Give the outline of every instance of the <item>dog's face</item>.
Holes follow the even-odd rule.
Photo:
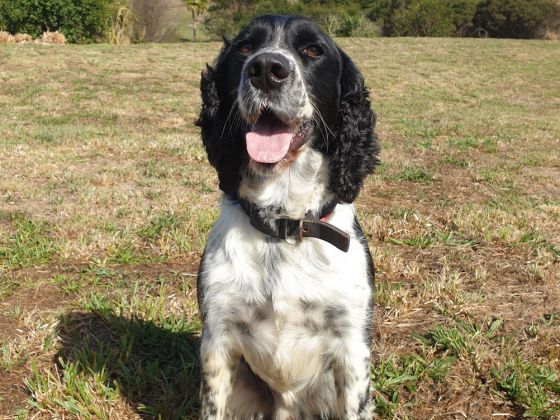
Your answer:
[[[325,35],[312,23],[303,19],[284,19],[272,16],[256,20],[233,40],[225,59],[228,70],[228,91],[235,94],[235,105],[248,129],[245,137],[247,150],[252,166],[258,169],[284,167],[297,156],[297,152],[315,135],[314,131],[319,129],[328,130],[323,124],[333,123],[339,97],[339,83],[341,75],[340,54],[331,39]]]
[[[361,75],[351,61],[317,25],[302,17],[264,16],[256,19],[231,41],[226,41],[214,68],[209,67],[203,74],[201,84],[203,107],[198,123],[202,128],[202,135],[211,163],[217,168],[221,187],[225,192],[235,194],[240,180],[247,169],[265,176],[286,170],[301,154],[306,147],[311,147],[321,152],[331,160],[331,173],[330,188],[341,201],[351,202],[356,196],[364,177],[370,172],[377,161],[377,145],[373,130],[375,120]]]

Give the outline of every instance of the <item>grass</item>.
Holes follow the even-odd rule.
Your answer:
[[[560,381],[558,377],[558,373],[545,366],[540,366],[524,362],[517,358],[502,367],[493,369],[492,374],[497,382],[498,389],[505,393],[512,403],[516,404],[522,407],[527,417],[534,417],[549,418],[557,415],[560,411],[559,407]]]
[[[4,46],[0,51],[0,367],[0,418],[197,418],[197,351],[200,326],[194,286],[198,263],[207,235],[217,215],[218,190],[216,176],[208,164],[194,122],[199,106],[198,82],[201,69],[219,52],[219,43],[191,43],[178,45]],[[371,370],[379,416],[383,418],[478,418],[509,417],[558,418],[560,414],[560,221],[559,96],[557,86],[558,46],[556,42],[462,39],[340,39],[340,44],[362,69],[378,116],[383,165],[366,183],[356,205],[375,260],[377,272],[377,301]]]
[[[48,236],[48,230],[44,222],[35,222],[31,220],[16,220],[13,224],[14,233],[0,249],[0,259],[8,268],[20,268],[32,265],[50,263],[56,255],[57,249],[55,242]]]

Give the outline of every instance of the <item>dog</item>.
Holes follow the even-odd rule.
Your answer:
[[[317,418],[368,419],[374,415],[370,386],[370,350],[375,268],[353,205],[366,177],[378,163],[379,146],[374,129],[376,119],[362,75],[348,56],[313,22],[303,17],[267,15],[256,18],[232,40],[225,39],[217,60],[202,72],[201,83],[202,107],[197,121],[210,164],[216,169],[223,196],[218,219],[210,232],[198,274],[198,302],[203,325],[201,337],[201,419],[300,419]]]

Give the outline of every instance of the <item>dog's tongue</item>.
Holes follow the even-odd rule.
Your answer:
[[[288,126],[283,123],[273,116],[269,115],[262,115],[254,126],[251,131],[246,134],[246,145],[249,156],[254,160],[261,163],[276,163],[283,159],[286,155],[289,149],[293,137],[293,133]]]

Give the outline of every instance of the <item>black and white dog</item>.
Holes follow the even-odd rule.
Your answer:
[[[352,204],[365,179],[378,162],[378,145],[374,132],[375,118],[361,74],[347,55],[311,21],[301,17],[265,16],[257,18],[233,40],[226,41],[214,65],[203,71],[201,85],[203,105],[198,122],[210,163],[216,168],[223,197],[219,217],[209,237],[199,271],[198,297],[203,326],[201,345],[201,419],[297,419],[320,418],[365,419],[373,417],[370,388],[370,335],[373,305],[373,263]]]

